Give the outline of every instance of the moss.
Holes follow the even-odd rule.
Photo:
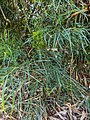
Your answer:
[[[39,30],[35,32],[34,31],[32,35],[33,39],[32,44],[32,48],[38,49],[42,49],[44,46],[42,34],[42,31]]]

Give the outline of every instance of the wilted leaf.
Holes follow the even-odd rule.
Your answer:
[[[84,120],[86,116],[86,115],[85,111],[82,111],[82,115],[80,119],[80,120]]]
[[[60,120],[60,119],[53,117],[49,117],[50,120]]]

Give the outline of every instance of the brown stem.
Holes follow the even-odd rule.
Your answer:
[[[6,18],[6,17],[2,9],[1,5],[0,4],[0,9],[3,16],[7,23],[8,21],[10,24],[10,20]]]
[[[89,10],[86,8],[84,9],[83,9],[80,11],[76,12],[72,14],[71,13],[71,18],[81,13],[82,12],[87,12]]]

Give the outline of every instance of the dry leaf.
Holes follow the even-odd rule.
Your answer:
[[[85,111],[82,111],[82,115],[80,119],[80,120],[84,120],[86,116],[86,115]]]
[[[73,120],[78,120],[76,116],[73,116]]]
[[[60,114],[65,117],[67,115],[67,111],[66,110],[58,112]],[[55,115],[57,116],[59,114],[56,113]]]
[[[0,110],[0,120],[4,120],[2,112]]]
[[[60,120],[60,119],[53,117],[49,117],[50,120]]]

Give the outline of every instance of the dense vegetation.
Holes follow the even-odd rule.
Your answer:
[[[0,98],[1,102],[0,103],[0,107],[6,119],[25,120],[41,120],[46,119],[44,120],[51,119],[47,116],[53,115],[52,111],[57,111],[57,106],[63,106],[67,103],[73,104],[77,103],[78,108],[84,109],[87,114],[87,120],[90,116],[90,95],[89,91],[90,83],[90,5],[89,0],[45,0],[0,0]]]

